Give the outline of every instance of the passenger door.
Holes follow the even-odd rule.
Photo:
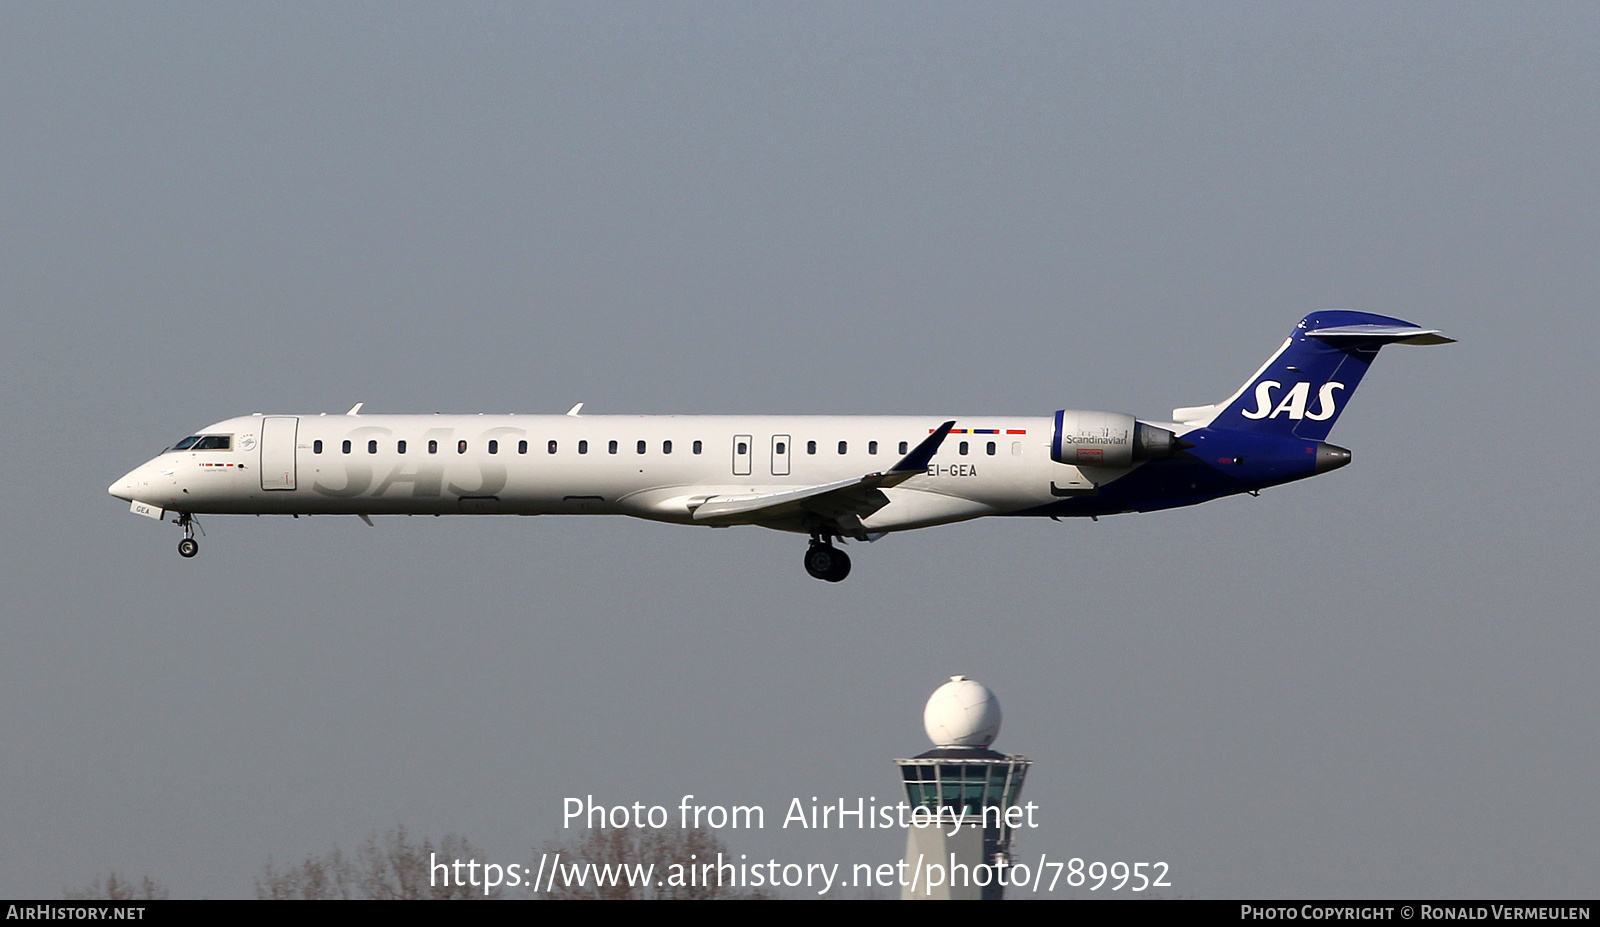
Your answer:
[[[260,455],[260,478],[262,490],[296,490],[296,447],[298,418],[291,416],[269,416],[262,419]]]

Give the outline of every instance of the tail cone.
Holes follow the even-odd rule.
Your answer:
[[[1315,465],[1315,473],[1320,474],[1345,466],[1351,461],[1351,453],[1348,449],[1328,443],[1319,443],[1317,447]]]

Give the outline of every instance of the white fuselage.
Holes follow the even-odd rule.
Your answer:
[[[163,520],[169,512],[185,534],[177,549],[185,559],[198,555],[193,515],[210,513],[372,516],[384,514],[614,514],[713,527],[747,524],[811,535],[804,566],[812,577],[838,583],[850,573],[850,559],[834,540],[871,540],[880,534],[994,515],[1088,517],[1176,508],[1302,479],[1349,464],[1351,453],[1324,440],[1378,349],[1389,343],[1438,344],[1450,341],[1438,332],[1384,316],[1340,310],[1308,314],[1258,371],[1225,402],[1177,409],[1174,422],[1146,422],[1126,413],[1058,408],[1052,416],[580,416],[581,403],[565,415],[360,415],[360,403],[344,415],[250,415],[220,422],[141,465],[109,488],[136,513]]]
[[[701,502],[816,486],[890,469],[940,425],[941,417],[508,415],[433,415],[363,415],[245,416],[218,422],[199,434],[228,437],[228,449],[167,450],[112,485],[114,495],[174,512],[250,514],[620,514],[678,523],[695,523],[694,510]],[[1090,488],[1089,475],[1051,459],[1052,418],[985,416],[961,418],[923,472],[883,492],[890,502],[860,521],[874,532],[908,529],[1033,508],[1053,502],[1052,486]],[[794,530],[806,527],[769,516],[730,521]],[[1099,484],[1128,471],[1093,468]]]

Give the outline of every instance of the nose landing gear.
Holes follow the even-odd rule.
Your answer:
[[[198,523],[190,514],[180,513],[176,522],[183,530],[185,535],[178,545],[178,553],[185,559],[197,556],[199,544],[194,538],[194,533]]]
[[[850,559],[846,552],[833,546],[831,537],[814,535],[805,556],[805,569],[811,577],[834,583],[840,582],[848,576],[851,568]]]

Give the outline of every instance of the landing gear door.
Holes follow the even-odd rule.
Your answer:
[[[750,476],[752,471],[752,435],[735,435],[733,441],[733,474],[737,476]]]
[[[291,416],[269,416],[262,419],[260,458],[260,477],[262,490],[296,490],[296,447],[298,418]]]
[[[772,440],[771,456],[772,466],[772,476],[788,476],[790,472],[790,458],[789,453],[790,435],[773,435]]]

